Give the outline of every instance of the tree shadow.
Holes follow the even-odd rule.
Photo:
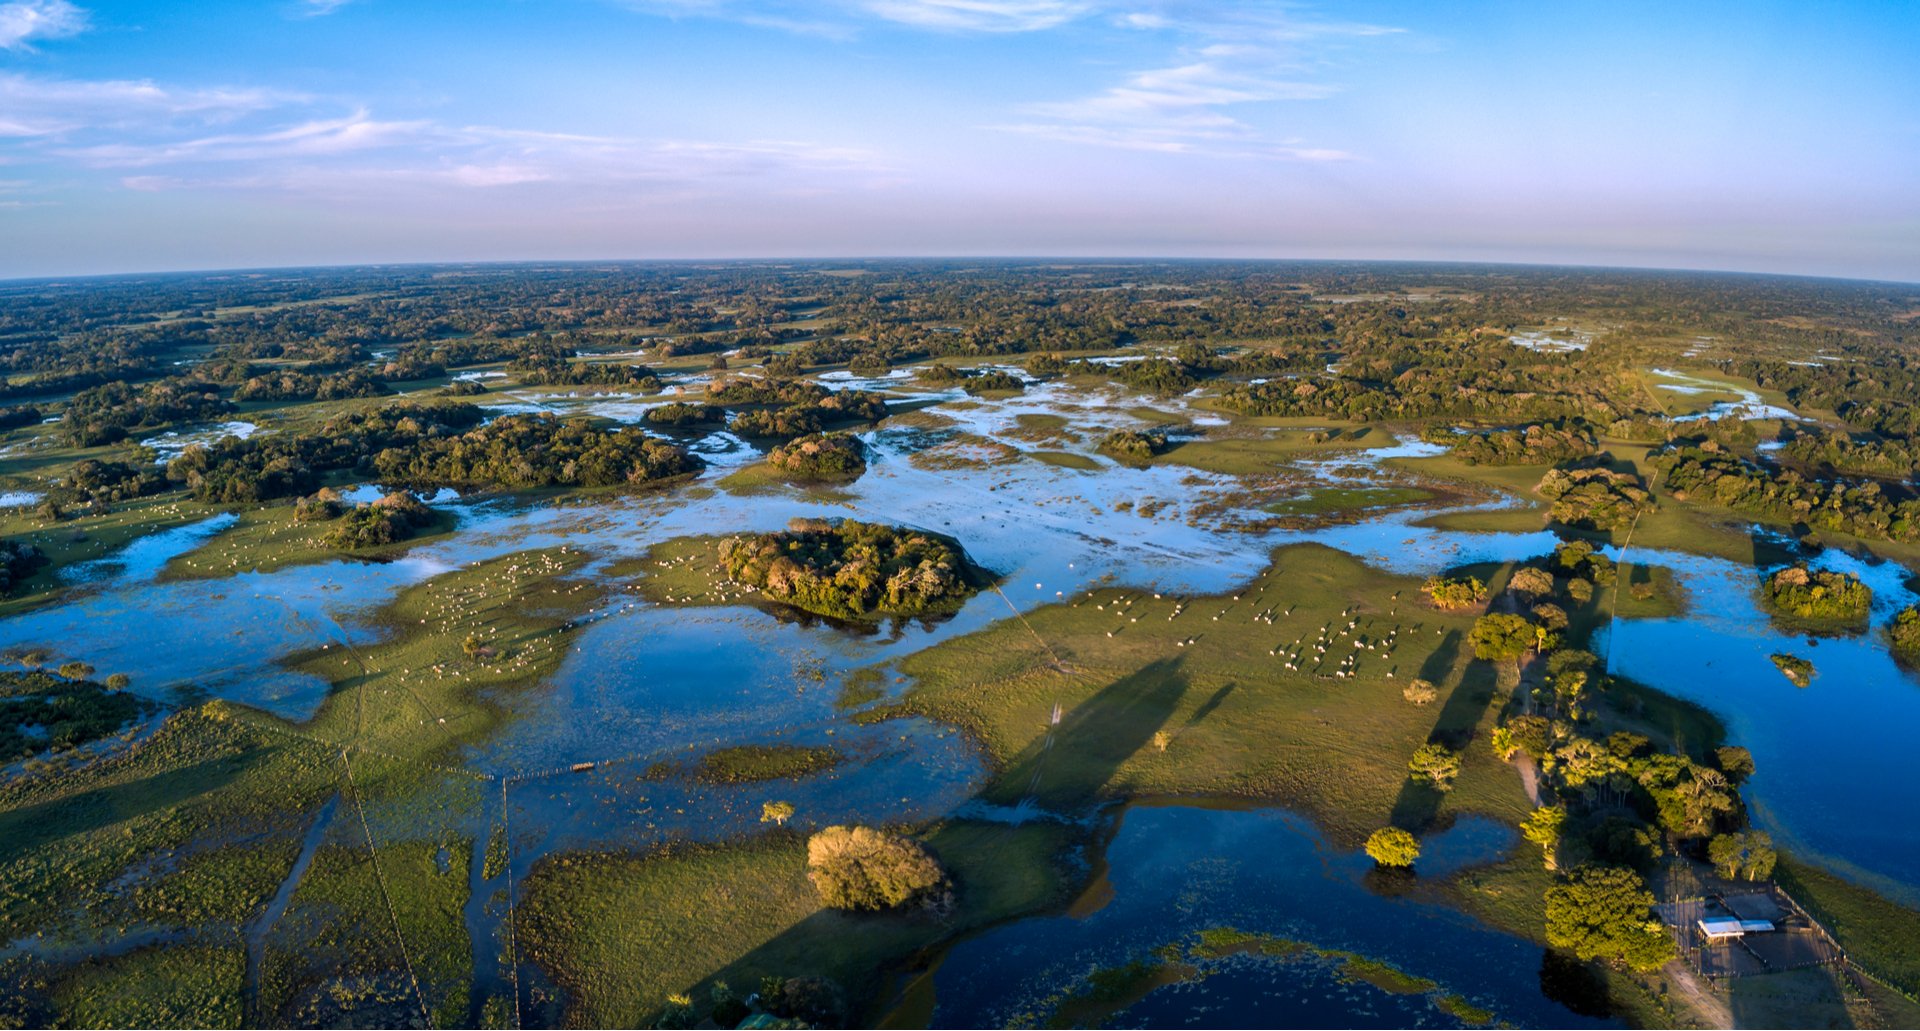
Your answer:
[[[1425,743],[1440,744],[1455,752],[1462,752],[1471,744],[1481,718],[1498,696],[1484,673],[1492,667],[1470,663],[1438,712]],[[1391,825],[1419,835],[1433,829],[1446,796],[1426,781],[1404,780],[1390,818]],[[1464,634],[1457,630],[1447,632],[1441,644],[1422,664],[1419,675],[1421,679],[1441,684],[1470,646]]]
[[[1218,708],[1237,687],[1236,683],[1229,682],[1206,700],[1187,721],[1186,725],[1190,727],[1196,725]]]
[[[997,804],[1010,805],[1026,799],[1053,811],[1071,811],[1094,801],[1122,764],[1143,749],[1166,724],[1189,685],[1181,671],[1182,658],[1159,660],[1108,685],[1064,715],[1058,725],[1047,729],[1025,748],[980,796]],[[1214,698],[1214,704],[1225,697],[1225,689]]]

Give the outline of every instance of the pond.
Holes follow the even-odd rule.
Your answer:
[[[1453,995],[1513,1026],[1573,1028],[1618,1025],[1569,1008],[1542,991],[1543,948],[1411,895],[1405,882],[1377,875],[1370,858],[1332,847],[1306,818],[1282,809],[1205,808],[1163,801],[1129,806],[1112,817],[1119,824],[1098,865],[1100,875],[1067,915],[1021,921],[963,941],[943,956],[934,974],[933,1027],[1010,1027],[1044,1025],[1062,1015],[1121,1026],[1304,1027],[1466,1026],[1434,1004]],[[1194,972],[1111,1014],[1061,1001],[1086,992],[1090,972],[1118,970],[1174,942]],[[1201,931],[1226,928],[1376,960],[1432,987],[1401,981],[1394,992],[1352,978],[1339,957],[1303,952],[1279,959],[1250,952],[1220,960],[1198,958],[1190,949]],[[1510,827],[1468,817],[1426,840],[1418,875],[1429,879],[1505,856],[1518,839]]]

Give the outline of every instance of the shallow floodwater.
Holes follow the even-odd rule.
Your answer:
[[[1150,399],[1115,388],[1084,389],[1048,381],[1006,401],[977,401],[958,391],[916,393],[936,405],[863,434],[873,456],[867,475],[826,497],[778,487],[738,496],[714,485],[761,451],[722,431],[693,444],[715,466],[696,483],[670,492],[557,507],[509,499],[434,499],[459,515],[459,532],[391,562],[337,561],[207,580],[157,581],[164,564],[225,524],[210,522],[164,532],[68,572],[79,591],[61,604],[0,622],[0,643],[44,646],[107,671],[133,671],[136,689],[162,699],[187,686],[300,720],[317,710],[328,685],[277,665],[286,655],[331,642],[369,643],[384,632],[371,618],[402,589],[457,567],[524,550],[569,545],[597,557],[578,577],[596,583],[607,564],[679,536],[781,529],[793,518],[833,515],[917,526],[957,537],[974,560],[1005,578],[941,621],[892,621],[862,633],[820,622],[790,623],[751,607],[598,606],[553,677],[497,693],[512,718],[461,757],[473,771],[512,778],[587,762],[634,764],[735,743],[783,740],[874,746],[835,706],[842,673],[891,661],[1104,581],[1174,593],[1223,593],[1265,567],[1275,546],[1317,541],[1394,572],[1421,576],[1463,563],[1521,560],[1551,551],[1554,534],[1455,532],[1409,525],[1427,512],[1402,511],[1311,531],[1242,532],[1235,524],[1264,517],[1240,478],[1171,466],[1122,466],[1094,450],[1109,428],[1145,428],[1141,406],[1198,423],[1188,398]],[[1920,784],[1898,768],[1920,716],[1920,686],[1893,665],[1879,635],[1814,645],[1778,634],[1754,603],[1755,569],[1718,560],[1636,549],[1628,561],[1669,566],[1681,575],[1694,603],[1680,619],[1624,622],[1595,644],[1623,673],[1717,709],[1760,766],[1748,795],[1762,824],[1842,870],[1911,900],[1920,881],[1920,834],[1885,813],[1920,811]],[[635,785],[630,774],[617,791],[595,778],[539,778],[554,803],[532,822],[579,829],[569,840],[625,840],[606,825],[615,813],[649,836],[726,834],[762,800],[752,790],[673,788]],[[980,774],[977,757],[952,734],[919,727],[890,750],[921,753],[903,761],[852,761],[793,801],[835,813],[834,792],[875,802],[868,819],[935,813],[963,801]],[[1434,446],[1380,436],[1382,447],[1330,450],[1273,470],[1264,497],[1336,483],[1391,482],[1381,458],[1434,453]],[[1003,452],[995,463],[927,461],[983,436],[1028,454],[1065,451],[1093,467],[1069,468]],[[1876,590],[1876,628],[1910,600],[1899,566],[1861,568]],[[594,410],[638,419],[648,403],[592,394],[538,399],[543,408]],[[1794,689],[1765,658],[1774,650],[1807,655],[1822,671],[1809,690]],[[1059,416],[1072,437],[1020,425],[1020,415]],[[901,375],[846,386],[899,388]],[[1831,553],[1819,561],[1842,566],[1855,560]],[[600,814],[582,823],[565,806]],[[1210,498],[1225,510],[1198,510]]]
[[[1638,553],[1632,559],[1667,565],[1681,574],[1692,603],[1683,618],[1618,621],[1594,643],[1616,671],[1712,708],[1727,724],[1732,742],[1751,749],[1757,769],[1745,792],[1758,822],[1798,855],[1812,856],[1909,904],[1920,905],[1920,834],[1910,821],[1890,815],[1920,813],[1920,782],[1910,775],[1915,736],[1920,729],[1920,680],[1894,663],[1882,631],[1894,614],[1917,600],[1904,584],[1910,572],[1892,563],[1871,565],[1843,552],[1827,551],[1811,564],[1860,576],[1874,591],[1872,629],[1860,636],[1815,638],[1782,633],[1757,603],[1758,572],[1748,566],[1694,556]],[[1769,660],[1776,653],[1793,653],[1814,662],[1817,673],[1808,689],[1796,688]]]
[[[1228,928],[1355,953],[1438,983],[1437,994],[1458,994],[1512,1026],[1570,1028],[1618,1025],[1578,1014],[1541,993],[1542,947],[1490,929],[1453,910],[1394,896],[1396,881],[1379,877],[1370,858],[1331,847],[1308,820],[1282,809],[1216,809],[1135,805],[1126,809],[1104,857],[1112,897],[1095,911],[1022,921],[964,941],[949,951],[935,973],[933,1027],[1004,1027],[1042,1024],[1060,996],[1077,991],[1092,970],[1118,968],[1172,942],[1189,947],[1202,929]],[[1201,962],[1202,979],[1157,989],[1105,1023],[1128,1027],[1357,1027],[1464,1026],[1421,994],[1396,995],[1363,983],[1341,983],[1331,963],[1311,958],[1279,960],[1246,955],[1221,963]],[[1513,848],[1518,836],[1503,824],[1471,817],[1425,840],[1419,874],[1432,879],[1472,864],[1496,861]],[[1088,895],[1107,894],[1097,883]]]

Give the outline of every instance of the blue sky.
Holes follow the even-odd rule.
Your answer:
[[[0,276],[387,261],[968,254],[1333,257],[1559,262],[1791,272],[1920,282],[1920,4],[1607,3],[1214,3],[1203,0],[469,0],[197,0],[193,3],[0,0]]]

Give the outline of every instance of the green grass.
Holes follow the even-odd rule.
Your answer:
[[[148,946],[121,956],[82,963],[68,971],[51,987],[50,998],[61,1014],[62,1026],[89,1028],[170,1027],[239,1028],[244,1022],[246,955],[240,946],[195,945]]]
[[[1176,602],[1133,589],[1106,589],[1032,611],[1022,623],[1000,624],[907,657],[898,667],[916,683],[900,701],[869,711],[868,720],[914,712],[966,728],[981,742],[995,775],[982,794],[992,802],[1013,803],[1041,775],[1036,802],[1065,811],[1103,799],[1167,795],[1223,795],[1282,802],[1309,810],[1345,845],[1356,845],[1381,824],[1404,820],[1417,830],[1447,811],[1474,811],[1517,822],[1529,810],[1514,771],[1482,749],[1467,749],[1456,790],[1438,797],[1407,784],[1406,759],[1433,734],[1453,740],[1490,732],[1505,690],[1495,667],[1474,660],[1461,646],[1473,612],[1438,613],[1417,600],[1419,581],[1380,572],[1343,553],[1315,545],[1296,545],[1276,551],[1275,564],[1241,591],[1241,597],[1196,598],[1176,620],[1167,619]],[[1401,627],[1397,651],[1368,652],[1353,680],[1321,679],[1309,669],[1287,671],[1268,649],[1314,632],[1349,607],[1371,638]],[[1423,708],[1405,703],[1400,689],[1417,676],[1441,687],[1441,702]],[[1049,745],[1048,722],[1056,702],[1065,714]],[[1251,617],[1271,606],[1276,610],[1271,628]],[[1140,600],[1115,608],[1124,596]]]
[[[831,769],[846,762],[847,756],[835,747],[784,745],[743,745],[715,750],[704,755],[695,763],[691,772],[696,779],[717,783],[747,783],[798,778]]]
[[[1104,468],[1098,461],[1086,456],[1069,452],[1053,451],[1030,451],[1025,454],[1030,458],[1048,465],[1065,468],[1094,471]]]
[[[1334,515],[1367,509],[1411,504],[1431,500],[1436,496],[1433,492],[1413,487],[1327,487],[1315,489],[1305,496],[1267,505],[1264,510],[1277,515]]]
[[[1774,878],[1813,916],[1822,923],[1846,951],[1853,963],[1910,996],[1920,995],[1920,913],[1892,902],[1876,893],[1788,855],[1781,856]]]
[[[875,998],[886,970],[926,947],[968,930],[1045,908],[1057,901],[1063,881],[1053,859],[1071,832],[1050,823],[1018,827],[953,822],[937,827],[925,837],[955,873],[960,907],[948,922],[904,914],[847,915],[822,908],[806,875],[804,842],[797,834],[776,834],[735,844],[679,847],[664,853],[571,855],[543,860],[528,878],[519,915],[523,953],[570,993],[569,1023],[591,1026],[649,1026],[670,993],[686,992],[703,1001],[713,981],[723,980],[744,994],[769,976],[824,975],[842,983],[852,1001]]]
[[[452,539],[458,518],[451,510],[436,510],[435,522],[416,529],[413,537],[393,544],[353,550],[339,550],[325,546],[321,540],[339,521],[296,521],[292,504],[253,508],[226,506],[238,516],[238,522],[210,539],[200,547],[171,559],[163,573],[162,579],[221,579],[245,571],[268,572],[288,566],[347,558],[384,559],[401,556],[414,547]]]

